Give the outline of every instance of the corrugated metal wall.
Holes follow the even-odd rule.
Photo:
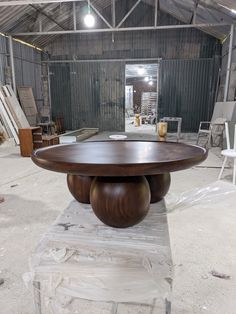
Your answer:
[[[33,48],[20,43],[13,40],[13,51],[15,67],[16,83],[17,86],[32,86],[35,99],[37,104],[39,108],[43,105],[42,86],[41,75],[41,52]],[[11,80],[11,73],[9,65],[9,55],[8,38],[0,35],[0,84],[9,84]]]
[[[125,126],[124,117],[124,106],[125,62],[87,62],[85,63],[62,63],[50,66],[50,72],[52,96],[53,110],[53,118],[60,116],[64,117],[64,124],[67,129],[76,129],[86,127],[98,127],[100,131],[110,130],[123,131]]]
[[[211,58],[216,52],[220,54],[221,46],[219,41],[212,37],[194,28],[188,29],[177,29],[145,31],[121,32],[115,33],[113,37],[113,42],[111,33],[78,34],[62,36],[47,47],[51,55],[51,59],[66,59],[73,60],[80,59],[133,58],[149,58],[180,59]],[[138,6],[137,10],[130,15],[124,25],[132,27],[147,25],[154,22],[154,9],[141,1]],[[162,25],[181,24],[178,20],[162,11],[158,20],[158,25]],[[121,6],[126,6],[126,1],[122,1],[116,3],[116,14],[121,18],[117,18],[117,22],[125,15],[125,9]],[[138,17],[140,11],[140,20]]]
[[[33,88],[33,92],[38,108],[40,108],[43,104],[42,88],[41,71],[41,52],[35,49],[22,44],[18,42],[13,41],[13,50],[15,66],[16,84],[18,86],[30,86]]]
[[[94,34],[81,34],[62,36],[57,40],[47,47],[52,60],[62,60],[50,67],[51,71],[56,68],[55,73],[51,77],[53,113],[63,112],[67,128],[97,127],[101,130],[124,131],[124,109],[125,81],[124,76],[125,62],[137,59],[143,64],[144,60],[163,59],[160,70],[161,82],[161,99],[160,114],[171,116],[179,115],[183,117],[183,130],[188,131],[196,131],[199,124],[199,119],[204,120],[208,119],[212,110],[214,95],[213,88],[218,72],[219,64],[215,65],[215,57],[221,54],[221,45],[218,40],[196,29],[173,29],[169,30],[130,32],[114,33],[114,43],[110,33]],[[139,26],[153,20],[153,10],[147,5],[142,2],[139,7],[140,15],[132,13],[125,25],[130,26]],[[158,25],[179,24],[177,20],[162,11],[158,21]],[[127,8],[117,6],[117,13],[121,18]],[[71,93],[62,104],[63,92],[60,86],[64,86],[66,93]],[[71,74],[63,76],[62,63]],[[71,88],[63,81],[69,77],[67,82],[71,84]],[[104,62],[108,59],[117,59],[112,62]],[[68,110],[64,110],[65,102]]]
[[[114,33],[114,42],[112,42],[112,33],[92,34],[81,34],[62,36],[60,40],[57,40],[49,46],[47,48],[51,54],[51,60],[80,60],[89,59],[93,60],[98,59],[109,59],[148,58],[179,59],[210,58],[216,53],[220,55],[221,46],[218,40],[196,29],[176,29],[152,31],[139,31],[119,33]]]
[[[72,116],[71,105],[72,107],[71,98],[71,83],[70,79],[71,77],[70,70],[70,66],[67,62],[66,64],[54,64],[50,66],[49,71],[50,77],[51,101],[53,105],[52,108],[52,117],[54,120],[58,117],[63,118],[64,125],[67,129],[72,130]]]
[[[214,63],[214,59],[200,59],[198,60],[162,60],[160,63],[159,88],[159,95],[158,112],[159,118],[166,116],[171,116],[182,117],[182,130],[190,132],[197,131],[199,126],[199,121],[210,121],[214,105],[214,92],[217,79],[217,69],[219,66],[217,59]],[[170,125],[171,128],[175,127]]]
[[[6,38],[2,36],[0,36],[0,84],[5,84],[5,74],[7,63],[7,51],[6,42]]]

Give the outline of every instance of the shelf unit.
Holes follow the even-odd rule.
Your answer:
[[[40,127],[29,127],[27,128],[20,128],[19,131],[20,148],[21,156],[26,157],[32,156],[31,155],[33,150],[38,148],[42,147],[43,140],[42,139],[42,128]]]
[[[157,97],[157,93],[155,92],[144,92],[142,93],[141,106],[141,114],[144,115],[151,115],[156,112]]]

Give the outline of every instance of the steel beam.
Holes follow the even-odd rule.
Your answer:
[[[124,22],[133,11],[141,1],[142,0],[138,0],[129,11],[120,22],[117,26],[118,29]]]
[[[39,12],[39,14],[43,15],[49,19],[51,21],[60,27],[64,30],[66,29],[62,26],[64,25],[60,25],[60,23],[55,20],[52,16],[48,14],[42,9],[35,6],[31,4],[30,5],[31,7],[38,12]]]
[[[111,0],[112,15],[112,23],[113,29],[116,25],[116,19],[115,4],[115,0]]]
[[[17,0],[15,1],[0,1],[0,7],[3,6],[7,7],[10,6],[17,6],[28,5],[33,4],[31,5],[38,4],[44,4],[55,3],[59,4],[63,2],[75,2],[73,1],[80,2],[84,2],[87,0],[64,0],[60,1],[56,0],[21,0],[17,1]]]
[[[15,93],[17,92],[16,89],[16,85],[15,68],[14,60],[13,49],[13,41],[12,36],[10,36],[8,37],[9,43],[9,47],[10,63],[11,70],[12,82],[12,86]]]
[[[195,0],[194,3],[194,7],[193,14],[191,20],[191,22],[189,23],[195,24],[196,22],[196,18],[197,10],[199,2],[199,0]]]
[[[181,19],[182,17],[182,21],[185,22],[187,21],[187,19],[183,12],[182,11],[176,3],[175,0],[171,0],[171,1],[174,6],[176,10],[177,11],[178,11],[181,17],[178,19]]]
[[[73,2],[73,29],[76,30],[77,26],[76,10],[76,2]]]
[[[61,63],[87,63],[94,62],[92,63],[101,62],[138,62],[153,61],[157,62],[161,60],[161,58],[126,58],[124,59],[120,58],[118,59],[87,59],[81,60],[83,59],[67,60],[69,59],[63,60],[49,60],[42,61],[40,62],[48,64]]]
[[[203,28],[214,27],[225,26],[229,26],[232,24],[226,23],[215,23],[209,24],[203,23],[201,24],[194,24],[172,25],[165,25],[157,26],[139,27],[115,28],[93,29],[73,30],[55,31],[33,32],[26,32],[12,33],[9,35],[20,36],[35,36],[40,35],[38,36],[47,35],[61,35],[65,34],[84,33],[95,33],[112,32],[116,32],[137,31],[143,31],[154,30],[171,29],[175,29],[196,28]]]
[[[111,0],[111,7],[112,23],[112,27],[115,28],[116,26],[116,17],[115,2],[117,0]],[[112,32],[112,41],[114,44],[115,39],[114,32]]]
[[[39,31],[42,32],[43,31],[42,24],[42,17],[40,13],[38,19],[39,17]]]
[[[232,55],[232,51],[234,35],[234,29],[235,25],[233,23],[231,26],[230,39],[229,46],[228,57],[227,68],[225,84],[224,93],[224,97],[223,101],[227,101],[228,96],[228,92],[230,79],[231,67]]]
[[[154,21],[154,25],[156,28],[157,24],[157,18],[158,4],[158,0],[155,0],[155,4],[154,11],[155,9]]]
[[[110,24],[103,16],[90,1],[89,5],[95,12],[103,21],[109,28],[112,28],[112,24],[111,26]]]

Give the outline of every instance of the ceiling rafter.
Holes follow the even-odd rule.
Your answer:
[[[6,6],[4,7],[13,6],[19,6],[40,4],[60,3],[65,2],[86,2],[86,0],[64,0],[60,1],[56,0],[16,0],[14,1],[0,1],[0,6]]]
[[[58,31],[36,32],[26,32],[14,33],[10,35],[19,36],[32,36],[45,35],[63,34],[84,33],[95,33],[112,32],[116,32],[137,31],[155,30],[168,29],[172,29],[199,28],[207,28],[211,27],[228,26],[232,24],[226,23],[203,23],[199,24],[185,24],[181,25],[181,24],[157,26],[137,27],[113,28],[91,29],[72,30]]]
[[[124,17],[119,23],[116,27],[117,28],[119,28],[125,21],[134,10],[138,5],[141,1],[142,0],[137,0],[136,2],[132,7],[127,13]]]
[[[37,6],[30,4],[30,6],[38,12],[46,17],[58,26],[64,30],[65,30],[65,27],[62,25],[47,13],[42,9],[37,7]]]
[[[189,28],[189,22],[193,24],[195,28],[199,29],[217,38],[222,39],[227,35],[229,27],[226,27],[236,22],[233,18],[231,14],[227,14],[225,9],[218,10],[218,5],[214,2],[209,3],[204,0],[190,0],[192,1],[170,0],[161,2],[161,12],[160,11],[160,0],[137,0],[132,3],[132,7],[127,8],[123,16],[120,21],[117,21],[116,8],[118,0],[112,0],[101,2],[97,0],[89,0],[90,9],[105,23],[100,27],[90,29],[79,27],[80,24],[81,14],[77,15],[79,4],[87,6],[88,0],[63,0],[59,2],[56,0],[20,0],[0,1],[0,7],[5,4],[8,6],[20,4],[22,5],[14,10],[18,11],[23,7],[28,13],[31,6],[30,22],[27,26],[27,21],[22,25],[16,20],[13,28],[7,27],[5,23],[3,26],[3,31],[8,34],[16,36],[29,36],[32,42],[44,42],[48,39],[62,34],[85,33],[97,33],[112,32],[112,40],[113,42],[115,33],[119,31],[124,32],[128,31],[153,30],[179,28]],[[141,2],[147,3],[153,10],[153,19],[152,26],[138,26],[133,25],[129,28],[126,24],[122,25],[129,17],[135,9]],[[177,19],[179,24],[175,25],[160,25],[160,13],[165,12],[171,15]],[[33,10],[40,11],[42,17],[32,19],[33,14]],[[63,10],[58,10],[60,3],[64,3]],[[8,12],[11,8],[5,8],[2,10]],[[109,19],[106,14],[110,10]],[[47,26],[44,25],[46,21]],[[32,29],[30,26],[34,25]],[[42,25],[44,27],[42,32]],[[56,9],[56,11],[50,11]]]
[[[187,23],[188,19],[187,18],[181,9],[180,9],[175,0],[171,0],[171,1],[175,8],[179,13],[182,18],[182,22],[183,21]]]
[[[96,8],[90,1],[89,5],[95,12],[103,21],[109,28],[112,28],[112,26],[104,17]]]
[[[192,15],[190,20],[190,24],[195,24],[196,22],[197,10],[200,0],[194,0],[194,6]]]

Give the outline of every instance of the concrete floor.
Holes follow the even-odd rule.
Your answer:
[[[171,212],[168,216],[173,262],[175,266],[175,274],[173,290],[174,298],[172,314],[198,314],[202,313],[217,314],[231,314],[236,313],[236,300],[235,296],[236,286],[236,207],[231,205],[236,203],[236,197],[234,193],[215,200],[221,206],[214,206],[214,199],[208,207],[199,205]],[[22,275],[29,270],[28,259],[46,229],[73,199],[67,188],[65,175],[44,170],[34,165],[29,158],[20,157],[18,147],[9,147],[1,145],[0,150],[0,195],[6,199],[0,206],[0,278],[4,278],[4,284],[0,285],[0,313],[7,314],[34,314],[31,292],[25,286],[22,279]],[[173,173],[171,187],[166,200],[171,200],[185,191],[206,186],[216,181],[222,161],[217,157],[219,150],[212,150],[208,158],[202,165],[183,171]],[[213,270],[230,275],[230,280],[221,279],[209,274]],[[232,169],[226,169],[224,179],[230,183]]]

